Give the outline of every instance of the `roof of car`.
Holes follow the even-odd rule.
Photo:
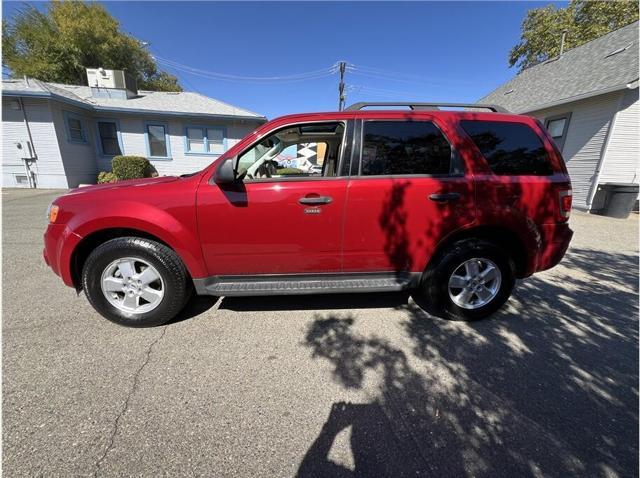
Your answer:
[[[275,118],[269,122],[270,126],[274,123],[291,123],[309,121],[334,121],[339,119],[360,118],[367,119],[404,118],[432,116],[437,117],[460,117],[466,119],[474,119],[487,121],[494,120],[510,120],[526,118],[528,117],[511,113],[504,113],[481,111],[473,111],[467,110],[463,111],[441,110],[412,110],[390,109],[378,110],[354,110],[300,113],[286,115]]]

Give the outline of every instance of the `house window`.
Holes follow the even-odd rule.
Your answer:
[[[122,154],[118,133],[118,127],[116,121],[98,121],[98,132],[101,151],[104,156],[114,156]]]
[[[562,152],[566,137],[570,118],[570,114],[558,116],[545,119],[545,125],[548,131],[554,140],[559,150]]]
[[[218,155],[224,153],[225,148],[224,141],[225,132],[224,128],[216,127],[208,127],[190,126],[186,128],[185,141],[185,149],[187,153]]]
[[[68,112],[64,112],[66,129],[67,131],[67,138],[69,142],[83,143],[87,143],[87,138],[84,126],[84,122],[82,118],[74,114]]]
[[[147,138],[148,155],[152,158],[168,158],[169,144],[166,125],[161,124],[147,124],[146,128]]]

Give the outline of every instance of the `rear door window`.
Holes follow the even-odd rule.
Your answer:
[[[522,123],[470,120],[464,120],[460,122],[462,127],[471,138],[484,156],[493,172],[498,175],[552,175],[553,171],[548,154],[540,138],[530,127]]]
[[[407,175],[450,175],[452,151],[450,144],[439,129],[431,121],[368,121],[364,122],[361,163],[361,176]]]

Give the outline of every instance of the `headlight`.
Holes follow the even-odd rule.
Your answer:
[[[47,211],[47,216],[46,216],[49,223],[55,223],[57,219],[59,211],[59,206],[52,203],[48,206]]]

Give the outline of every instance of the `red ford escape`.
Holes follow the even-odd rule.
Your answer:
[[[194,290],[198,294],[219,296],[372,292],[409,289],[440,316],[461,319],[478,319],[495,312],[510,296],[515,280],[555,266],[563,256],[573,235],[568,226],[572,190],[563,159],[545,129],[533,118],[510,114],[492,106],[439,104],[401,104],[359,103],[342,112],[291,115],[274,120],[257,129],[199,173],[177,177],[158,177],[76,189],[55,200],[49,209],[43,258],[68,286],[84,291],[92,306],[108,319],[125,326],[155,326],[171,320],[185,305]],[[442,108],[463,106],[475,111],[447,111]]]

